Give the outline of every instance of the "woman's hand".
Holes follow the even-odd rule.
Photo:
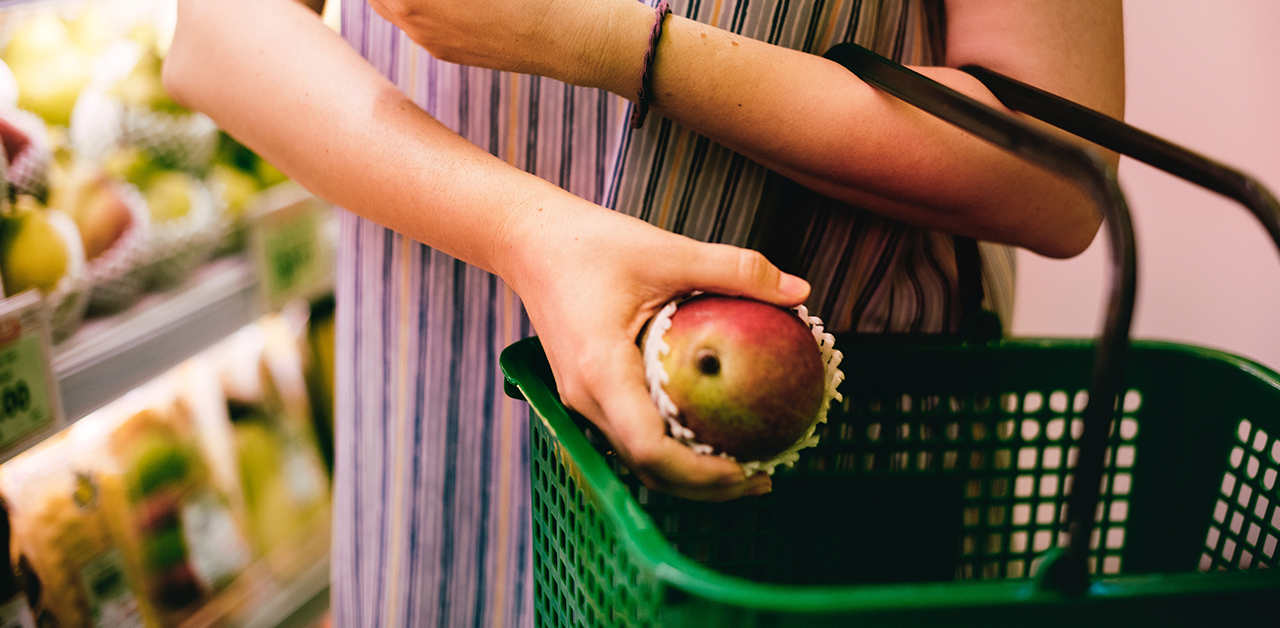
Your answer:
[[[648,393],[637,338],[644,324],[669,300],[696,290],[747,296],[785,306],[797,305],[808,295],[808,283],[780,271],[757,252],[724,245],[703,243],[659,229],[639,220],[583,202],[576,208],[563,212],[532,210],[518,226],[522,251],[513,256],[511,270],[503,273],[523,300],[548,357],[564,404],[585,416],[602,431],[630,469],[650,488],[694,499],[723,500],[767,492],[771,486],[768,475],[745,478],[739,465],[717,456],[699,455],[667,435],[665,423]]]
[[[634,76],[638,86],[641,64],[653,15],[653,10],[634,0],[369,0],[370,5],[382,16],[400,28],[435,57],[445,61],[494,69],[547,76],[575,84],[599,86],[604,77]]]
[[[700,455],[666,436],[666,426],[645,388],[640,352],[635,343],[640,328],[667,300],[695,289],[751,296],[783,305],[800,304],[810,289],[803,280],[783,275],[758,254],[722,245],[702,244],[585,201],[543,179],[510,166],[433,120],[302,6],[283,0],[186,0],[179,4],[178,31],[165,68],[166,86],[178,101],[209,114],[227,130],[321,197],[462,260],[501,275],[522,297],[546,349],[564,401],[599,426],[626,462],[650,487],[693,498],[724,500],[769,490],[768,476],[746,479],[740,466],[722,458]],[[224,89],[232,81],[239,89]]]

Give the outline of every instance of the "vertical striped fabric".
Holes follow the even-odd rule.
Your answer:
[[[502,280],[342,210],[337,280],[339,353],[332,605],[335,624],[342,627],[532,626],[527,407],[504,396],[496,357],[505,345],[533,333],[518,299]],[[778,184],[764,168],[667,120],[652,116],[641,131],[628,130],[629,103],[614,96],[545,79],[456,66],[431,58],[362,2],[343,3],[343,33],[351,45],[437,119],[509,163],[557,183],[578,195],[702,240],[751,245],[770,229]],[[923,231],[815,196],[795,263],[816,287],[810,306],[840,330],[946,332],[957,326],[956,270],[950,236]],[[783,46],[820,53],[835,42],[852,40],[904,62],[929,64],[941,60],[941,0],[676,0],[673,12]],[[1013,255],[1005,248],[983,246],[988,305],[1009,320]]]

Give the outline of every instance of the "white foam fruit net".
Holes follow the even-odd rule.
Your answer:
[[[734,457],[715,450],[712,446],[699,442],[693,431],[679,421],[679,410],[664,389],[670,379],[661,361],[671,350],[663,338],[671,326],[671,317],[687,297],[668,302],[651,322],[645,336],[642,349],[646,380],[650,394],[667,424],[672,437],[701,454],[716,455],[736,461]],[[787,449],[768,460],[752,461],[739,461],[748,477],[762,471],[772,475],[779,465],[793,466],[799,458],[799,450],[817,445],[819,437],[816,433],[818,424],[826,422],[831,401],[843,401],[838,389],[845,376],[838,367],[844,355],[834,347],[834,337],[825,331],[821,318],[810,315],[803,304],[792,309],[797,316],[808,326],[818,345],[824,368],[824,395],[817,414],[801,437]]]

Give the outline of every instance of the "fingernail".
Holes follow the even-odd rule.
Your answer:
[[[729,475],[723,476],[719,483],[724,486],[731,486],[739,484],[747,480],[748,479],[744,471],[740,467],[737,472]]]
[[[782,273],[778,288],[786,297],[796,299],[802,299],[808,296],[810,289],[808,282],[801,278],[787,273]]]
[[[770,493],[772,490],[772,485],[771,482],[759,486],[753,487],[745,493],[750,496],[758,496]]]

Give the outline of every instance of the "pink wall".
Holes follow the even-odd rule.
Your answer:
[[[1254,175],[1275,194],[1280,194],[1280,11],[1276,0],[1125,0],[1127,93],[1127,122]],[[1120,180],[1134,216],[1139,255],[1139,289],[1134,337],[1169,340],[1223,349],[1280,370],[1280,255],[1257,223],[1239,205],[1146,166],[1125,159],[1120,166]],[[1100,320],[1105,271],[1104,235],[1085,254],[1069,261],[1053,261],[1020,251],[1017,301],[1012,332],[1020,336],[1082,336],[1095,334]]]

